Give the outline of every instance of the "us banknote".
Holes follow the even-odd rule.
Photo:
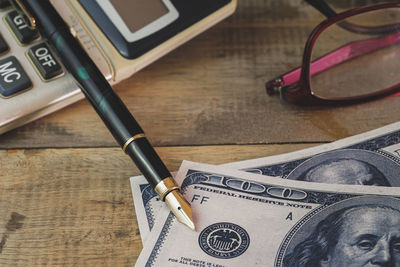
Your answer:
[[[290,153],[274,156],[226,164],[222,165],[230,168],[243,170],[272,177],[328,183],[343,183],[373,185],[400,186],[400,122],[365,133],[330,143]],[[141,235],[143,243],[153,226],[159,208],[164,205],[143,177],[131,177],[131,186]]]
[[[367,266],[399,266],[400,260],[400,192],[397,188],[369,186],[310,183],[299,181],[271,178],[247,172],[232,170],[225,167],[184,162],[176,177],[177,182],[181,184],[182,191],[186,199],[190,202],[196,227],[196,232],[178,222],[167,209],[162,209],[135,266],[216,266],[220,267],[235,266]]]

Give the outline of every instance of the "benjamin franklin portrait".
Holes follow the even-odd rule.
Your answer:
[[[400,164],[399,164],[382,154],[372,151],[352,149],[341,149],[320,154],[310,158],[298,166],[288,175],[287,179],[303,180],[303,181],[324,183],[347,184],[369,185],[382,186],[400,186],[400,180],[398,176],[400,172]]]
[[[356,201],[349,200],[349,204],[344,205],[338,209],[337,207],[329,214],[325,210],[325,217],[313,222],[313,227],[306,226],[300,229],[300,236],[294,238],[294,244],[290,245],[283,261],[283,266],[288,267],[337,267],[380,266],[395,267],[400,266],[400,200],[389,197],[362,197]]]

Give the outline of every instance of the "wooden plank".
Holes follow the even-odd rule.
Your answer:
[[[130,188],[129,177],[140,174],[129,158],[116,148],[89,148],[87,149],[41,149],[19,150],[0,150],[2,174],[0,192],[0,266],[42,266],[46,265],[87,266],[133,266],[142,248]],[[182,160],[186,159],[213,164],[217,164],[286,152],[304,148],[311,145],[255,145],[253,146],[206,146],[157,148],[158,152],[171,170],[177,170]]]
[[[292,0],[276,1],[250,0],[240,0],[234,15],[115,87],[131,111],[139,121],[155,146],[230,144],[288,143],[297,142],[326,142],[367,131],[400,120],[399,96],[384,99],[363,104],[344,107],[300,107],[286,104],[277,97],[267,97],[264,88],[264,82],[293,68],[300,65],[304,43],[311,29],[322,19],[321,15],[303,1]],[[4,135],[0,140],[0,148],[47,147],[90,147],[117,146],[112,138],[86,100]]]

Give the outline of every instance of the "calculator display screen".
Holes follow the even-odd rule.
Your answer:
[[[137,58],[154,48],[162,44],[173,37],[189,29],[196,31],[203,28],[203,26],[197,29],[192,27],[197,23],[204,20],[224,7],[228,6],[234,2],[233,0],[74,0],[80,4],[122,56],[131,59]],[[214,21],[213,17],[210,21]]]
[[[97,3],[102,9],[105,14],[118,31],[122,34],[126,41],[131,43],[142,39],[166,27],[178,18],[179,14],[177,10],[170,0],[96,0]]]
[[[110,0],[115,9],[119,14],[131,32],[135,32],[168,13],[168,10],[164,3],[160,0]]]

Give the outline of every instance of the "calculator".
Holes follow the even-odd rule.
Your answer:
[[[91,0],[49,0],[69,26],[72,34],[76,37],[111,85],[129,77],[144,67],[233,13],[237,4],[235,0]],[[31,29],[20,15],[7,0],[0,0],[0,14],[2,18],[0,25],[0,134],[39,118],[62,108],[84,98],[78,85],[64,67],[51,45],[35,30]]]

